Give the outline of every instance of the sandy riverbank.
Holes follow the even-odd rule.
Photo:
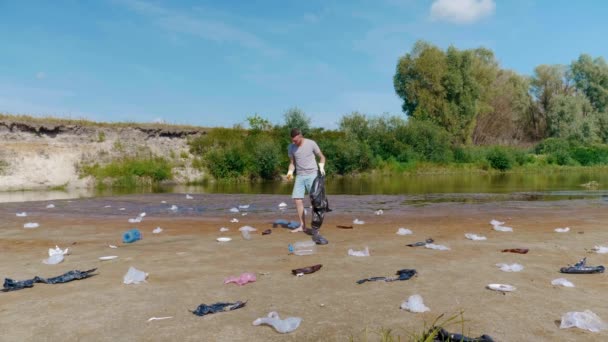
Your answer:
[[[590,254],[585,250],[608,242],[608,203],[597,199],[547,202],[498,202],[471,204],[448,203],[419,206],[406,206],[400,196],[330,196],[335,211],[327,215],[322,232],[331,243],[311,256],[287,256],[287,243],[309,238],[301,233],[293,234],[282,228],[274,228],[271,235],[255,234],[251,241],[242,240],[237,228],[247,224],[264,231],[276,218],[295,219],[293,204],[283,214],[276,206],[289,197],[269,195],[196,195],[190,200],[179,194],[152,195],[53,201],[55,208],[46,209],[47,202],[6,203],[0,204],[0,276],[20,279],[55,276],[73,269],[99,268],[97,277],[56,285],[36,284],[33,288],[0,294],[0,340],[21,341],[61,340],[114,341],[347,341],[351,335],[360,340],[364,327],[372,331],[382,327],[396,330],[403,340],[443,313],[452,314],[464,309],[465,332],[473,337],[486,333],[500,341],[599,341],[608,339],[608,332],[594,333],[574,329],[560,330],[558,321],[564,312],[591,310],[608,321],[608,308],[602,303],[607,284],[606,275],[566,275],[576,288],[553,287],[550,281],[563,276],[558,269],[587,255],[589,264],[608,264],[608,255]],[[296,332],[283,336],[267,326],[255,327],[251,322],[271,311],[278,311],[281,317],[300,316],[304,320]],[[247,300],[247,307],[231,312],[198,317],[188,312],[202,303]],[[403,268],[415,268],[420,275],[405,282],[355,284],[358,279],[374,276],[388,276]],[[431,311],[415,315],[398,308],[412,294],[420,294]],[[59,266],[42,264],[48,247],[69,247],[72,252]],[[149,273],[148,283],[139,285],[122,285],[122,278],[130,265]],[[225,277],[251,271],[258,274],[258,281],[241,287],[222,283]],[[430,238],[451,248],[450,252],[404,247],[408,243]],[[137,226],[144,234],[144,239],[128,246],[120,242],[122,232]],[[295,278],[289,270],[319,263],[324,265],[318,273]],[[484,289],[489,282],[516,285],[517,292],[503,294]],[[494,264],[519,262],[526,268],[520,273],[502,273]],[[510,233],[494,232],[488,222],[493,218],[504,221],[516,231]],[[372,257],[358,258],[346,255],[349,248],[360,249],[369,247]],[[230,213],[229,209],[240,204],[252,204],[246,216]],[[337,224],[351,224],[354,217],[367,222],[350,230],[337,229]],[[530,248],[527,255],[500,253],[501,248]],[[469,241],[463,235],[469,232],[487,236],[488,241]],[[131,224],[126,221],[141,212],[148,212],[142,224]],[[414,234],[406,237],[394,234],[400,226],[412,229]],[[222,235],[233,237],[231,243],[219,244],[214,239]],[[146,322],[152,316],[174,316],[170,320]],[[39,229],[23,229],[24,222],[39,222]],[[99,262],[98,256],[117,255],[117,260]],[[569,233],[558,234],[555,227],[572,227]],[[165,230],[159,235],[150,233],[158,225]],[[179,207],[178,213],[167,210],[173,203]],[[16,212],[27,211],[28,217],[15,217]],[[376,208],[385,210],[382,216],[373,215]],[[231,228],[228,233],[219,234],[219,227]],[[120,245],[118,249],[109,249],[108,244]],[[235,216],[240,223],[228,222]]]

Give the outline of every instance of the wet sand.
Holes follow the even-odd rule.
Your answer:
[[[559,268],[587,256],[589,265],[608,264],[608,255],[587,252],[596,245],[608,245],[608,203],[599,199],[552,201],[509,201],[482,203],[442,203],[419,206],[408,205],[401,196],[329,196],[334,212],[327,214],[322,231],[331,244],[319,247],[316,254],[309,256],[287,255],[287,245],[310,237],[278,227],[269,235],[260,235],[276,218],[295,219],[295,208],[286,195],[194,195],[190,201],[182,193],[0,204],[0,276],[21,280],[37,276],[52,277],[74,269],[85,270],[97,267],[98,276],[58,285],[37,284],[32,288],[0,294],[0,341],[332,341],[365,340],[364,328],[369,330],[368,340],[376,340],[378,328],[391,328],[405,340],[413,333],[419,333],[440,314],[452,315],[464,310],[465,333],[473,337],[485,333],[500,341],[607,341],[608,332],[594,333],[577,329],[558,329],[562,313],[589,309],[608,322],[608,308],[603,301],[608,284],[606,274],[584,275],[560,275]],[[297,331],[283,336],[267,326],[252,326],[252,321],[277,310],[281,317],[299,316],[304,319]],[[189,313],[201,303],[247,300],[246,308],[200,317]],[[419,275],[407,281],[355,284],[356,280],[373,276],[390,276],[402,268],[415,268]],[[417,315],[400,309],[400,304],[412,294],[420,294],[431,311]],[[147,284],[123,285],[122,280],[130,265],[149,273]],[[44,265],[47,249],[56,245],[72,251],[60,265]],[[224,278],[244,272],[257,273],[257,282],[241,286],[223,283]],[[404,245],[430,238],[452,249],[445,252]],[[121,242],[122,233],[135,226],[143,232],[143,240],[128,245]],[[292,276],[291,269],[323,263],[321,271],[301,277]],[[504,294],[484,288],[489,283],[512,284],[518,291]],[[518,273],[501,272],[495,263],[521,263],[526,269]],[[247,224],[259,230],[249,241],[242,239],[237,228]],[[512,233],[493,231],[489,223],[494,218],[515,229]],[[360,250],[369,245],[371,256],[358,258],[346,255],[349,248]],[[553,287],[550,281],[563,276],[575,284],[575,288]],[[246,217],[228,211],[239,204],[251,204]],[[499,252],[504,248],[530,248],[526,255]],[[350,230],[337,229],[335,225],[350,225],[355,218],[366,221]],[[464,233],[485,235],[488,241],[465,240]],[[138,225],[126,222],[141,212],[148,214]],[[399,227],[411,228],[413,235],[396,236]],[[39,229],[23,229],[25,222],[39,222]],[[116,254],[120,258],[101,262],[97,257]],[[220,236],[233,237],[231,242],[220,244],[215,239]],[[569,233],[554,233],[556,227],[572,227]],[[152,317],[174,316],[168,320],[146,322]],[[284,200],[289,206],[283,213],[276,206]],[[16,212],[27,211],[28,217],[15,217]],[[150,233],[156,226],[165,230],[159,234]],[[231,228],[227,233],[219,233],[219,227]],[[178,212],[169,211],[170,205],[178,205]],[[448,328],[460,333],[460,324]],[[384,209],[381,216],[373,215],[376,209]],[[56,208],[46,209],[48,203],[54,203]],[[110,250],[109,243],[120,247]],[[240,223],[228,222],[237,217]]]

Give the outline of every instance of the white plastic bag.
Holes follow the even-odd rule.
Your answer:
[[[521,265],[516,263],[510,264],[503,263],[499,263],[495,265],[501,269],[501,271],[508,272],[519,272],[523,270],[525,268]]]
[[[375,211],[375,215],[379,216],[382,215],[384,214],[382,213],[384,213],[382,209],[378,209],[380,210]]]
[[[25,223],[23,227],[27,229],[38,228],[39,226],[39,224],[34,222],[27,222],[29,223]]]
[[[450,248],[446,246],[437,244],[429,243],[428,243],[424,245],[426,249],[443,250],[450,250]]]
[[[512,292],[516,290],[516,287],[506,284],[488,284],[487,287],[488,289],[501,292]]]
[[[16,216],[19,217],[26,217],[27,215],[27,213],[25,212],[20,212],[16,213]]]
[[[409,229],[405,228],[399,228],[396,234],[399,235],[410,235],[414,233]]]
[[[238,213],[239,211],[239,209],[235,207],[234,207],[229,210],[229,211],[233,213]]]
[[[142,282],[145,282],[149,274],[139,270],[138,270],[131,266],[126,274],[124,275],[123,279],[123,283],[126,284],[138,284]]]
[[[56,245],[55,249],[49,248],[48,252],[49,256],[53,256],[59,254],[64,255],[68,255],[69,253],[69,248],[67,248],[64,250],[63,250]]]
[[[564,227],[566,228],[555,228],[554,231],[560,233],[564,233],[569,231],[571,229],[568,227]]]
[[[258,326],[262,324],[266,324],[272,326],[277,332],[282,333],[288,333],[296,330],[299,326],[303,318],[297,317],[289,317],[285,319],[281,320],[277,312],[272,311],[265,317],[259,318],[253,321],[253,326]]]
[[[356,217],[355,220],[354,219],[353,224],[357,224],[360,225],[365,224],[365,221],[357,219]]]
[[[558,278],[553,280],[552,280],[551,284],[555,286],[574,287],[576,286],[571,282],[564,278]]]
[[[505,226],[503,226],[505,222],[500,221],[492,219],[490,223],[493,227],[494,230],[504,232],[512,232],[513,230],[513,228]]]
[[[348,255],[351,256],[363,257],[370,256],[369,250],[370,249],[366,246],[364,250],[358,251],[351,249],[348,250]]]
[[[470,233],[466,233],[465,236],[467,239],[472,240],[479,241],[483,240],[487,240],[488,239],[484,236],[481,236],[476,234]]]
[[[55,254],[44,260],[43,261],[44,264],[53,265],[61,263],[64,259],[64,258],[63,254]]]
[[[410,296],[407,301],[404,301],[401,305],[401,309],[407,310],[411,312],[418,313],[426,312],[431,310],[428,307],[424,305],[423,300],[421,296],[417,294],[414,295]]]
[[[562,329],[568,328],[575,327],[593,332],[597,332],[608,329],[607,324],[601,320],[602,319],[590,310],[586,310],[583,312],[568,312],[562,315],[560,327]]]
[[[602,246],[595,246],[593,249],[596,253],[601,254],[603,254],[608,253],[608,247]]]
[[[164,230],[160,227],[155,228],[152,232],[152,233],[157,234],[161,233]]]

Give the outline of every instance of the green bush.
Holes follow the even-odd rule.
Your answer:
[[[217,179],[223,179],[238,178],[243,175],[247,164],[245,158],[246,155],[242,149],[238,146],[233,146],[231,147],[224,147],[212,149],[205,154],[205,165],[213,177]]]
[[[167,160],[161,157],[141,157],[136,156],[132,157],[127,157],[115,160],[105,165],[94,164],[82,167],[82,174],[86,176],[90,175],[97,179],[100,184],[106,179],[111,179],[113,186],[122,187],[133,187],[139,185],[151,183],[157,183],[172,178],[171,165]]]
[[[513,160],[510,154],[505,148],[497,146],[490,150],[486,157],[492,168],[497,170],[504,171],[511,169],[513,165]]]
[[[280,148],[278,143],[269,138],[261,137],[257,137],[248,142],[247,146],[249,146],[251,156],[249,170],[251,178],[259,178],[267,180],[271,180],[277,177],[280,172],[281,162],[282,160]],[[285,170],[287,167],[287,163],[285,163]],[[283,152],[286,156],[287,151]]]
[[[582,165],[587,166],[602,164],[608,164],[608,147],[602,146],[592,145],[594,146],[578,146],[572,149],[571,154],[572,158]]]
[[[404,144],[412,146],[413,151],[424,160],[439,163],[447,163],[452,159],[451,140],[449,133],[442,128],[428,121],[423,121],[411,119],[406,126],[400,127],[396,130],[397,139]]]
[[[547,138],[535,146],[534,151],[537,154],[550,154],[558,152],[569,152],[570,146],[569,141],[565,139],[555,138]]]

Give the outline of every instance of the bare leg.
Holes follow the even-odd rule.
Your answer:
[[[294,199],[296,206],[297,211],[300,222],[300,226],[298,228],[291,230],[292,233],[305,231],[304,230],[305,226],[305,214],[303,202],[303,199]]]

